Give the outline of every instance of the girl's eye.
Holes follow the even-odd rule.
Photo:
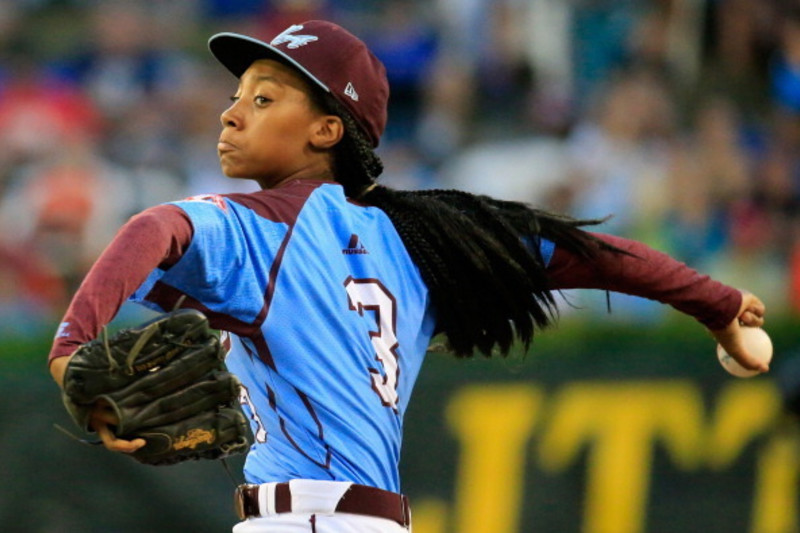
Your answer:
[[[264,105],[270,102],[271,101],[270,99],[260,95],[258,95],[254,97],[254,102],[259,105]]]
[[[240,97],[234,95],[229,98],[232,103],[236,103],[240,98]]]

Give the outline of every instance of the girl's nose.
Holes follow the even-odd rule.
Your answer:
[[[223,127],[227,127],[238,128],[241,122],[239,118],[234,109],[236,105],[236,102],[229,107],[221,113],[220,118],[221,123]]]

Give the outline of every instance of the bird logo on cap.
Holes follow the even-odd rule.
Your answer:
[[[270,44],[276,46],[283,44],[288,43],[287,47],[290,49],[296,49],[307,44],[318,40],[318,36],[308,35],[293,35],[294,33],[303,29],[304,25],[292,25],[273,39]]]

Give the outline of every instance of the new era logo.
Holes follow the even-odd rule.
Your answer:
[[[344,94],[352,99],[352,100],[357,101],[359,100],[359,96],[354,87],[349,81],[345,88],[344,93]]]
[[[350,255],[367,254],[369,253],[362,243],[359,242],[359,238],[357,234],[351,234],[347,247],[347,248],[342,249],[342,253],[346,255]]]

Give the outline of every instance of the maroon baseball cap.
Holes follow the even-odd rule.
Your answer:
[[[294,67],[302,74],[331,95],[347,109],[376,148],[386,125],[389,88],[384,65],[376,58],[362,41],[340,26],[326,21],[313,20],[291,26],[275,37],[269,44],[248,36],[229,32],[216,34],[210,38],[208,45],[211,52],[223,65],[237,77],[241,76],[254,61],[260,59],[274,59]]]

